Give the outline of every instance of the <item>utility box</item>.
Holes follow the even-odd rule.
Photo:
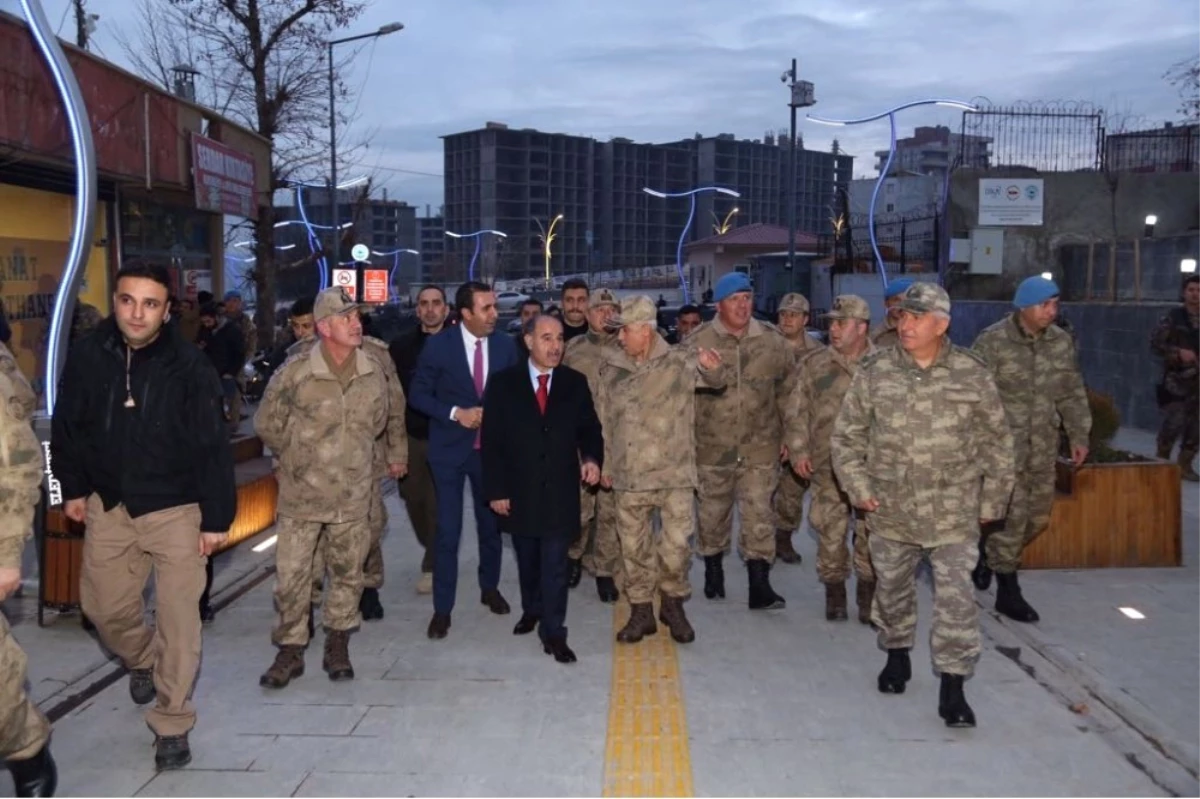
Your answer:
[[[968,274],[993,275],[1001,275],[1003,270],[1004,228],[972,228],[971,233],[971,253]]]
[[[815,105],[815,87],[813,83],[808,81],[797,81],[792,84],[791,89],[792,96],[791,105],[795,107],[809,107]]]

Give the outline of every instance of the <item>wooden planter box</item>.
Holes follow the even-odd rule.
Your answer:
[[[1048,568],[1071,569],[1122,567],[1165,567],[1182,565],[1182,523],[1180,471],[1176,464],[1164,461],[1092,464],[1077,468],[1061,460],[1057,467],[1057,491],[1049,528],[1024,551],[1021,566],[1029,569]]]

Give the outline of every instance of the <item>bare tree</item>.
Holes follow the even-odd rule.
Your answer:
[[[171,90],[171,66],[188,63],[202,73],[196,99],[256,132],[273,143],[269,195],[253,225],[257,257],[251,272],[256,291],[259,340],[269,344],[274,339],[277,271],[273,206],[275,193],[288,187],[290,181],[306,174],[324,175],[328,157],[329,84],[324,55],[326,42],[363,13],[369,0],[140,0],[137,39],[120,43],[139,70]],[[351,93],[340,79],[335,79],[335,96],[344,99]],[[338,146],[342,159],[351,160],[357,148]],[[349,120],[342,118],[338,124],[345,131]],[[339,75],[345,59],[334,66]]]
[[[1176,63],[1170,67],[1163,77],[1178,90],[1181,99],[1178,111],[1184,121],[1192,123],[1200,122],[1200,56],[1195,56]]]

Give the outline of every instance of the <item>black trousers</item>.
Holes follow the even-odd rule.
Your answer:
[[[551,638],[565,638],[567,634],[565,623],[569,590],[568,585],[569,562],[568,554],[572,541],[570,537],[553,535],[541,537],[513,535],[512,539],[517,561],[523,615],[539,618],[539,637],[545,640]]]

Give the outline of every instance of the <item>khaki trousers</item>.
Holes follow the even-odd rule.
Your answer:
[[[98,494],[88,497],[81,581],[81,603],[84,614],[94,623],[104,645],[132,669],[152,669],[158,702],[145,715],[150,728],[159,736],[178,736],[193,729],[196,713],[190,697],[201,658],[201,624],[197,605],[205,586],[205,557],[199,553],[201,511],[195,503],[131,518],[122,504],[105,513]],[[146,625],[143,592],[152,568],[155,576],[156,611],[154,629]]]

